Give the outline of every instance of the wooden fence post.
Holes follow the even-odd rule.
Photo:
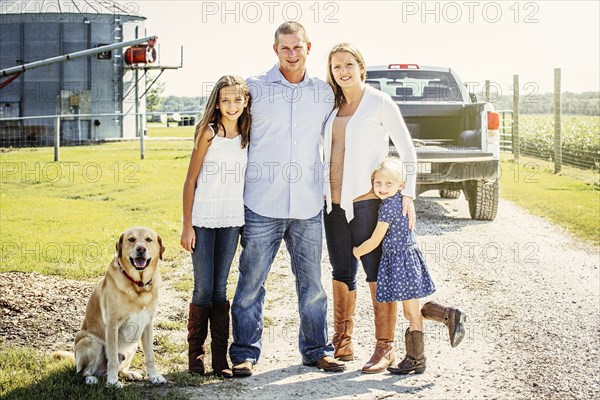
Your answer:
[[[562,168],[562,149],[561,126],[561,68],[555,68],[554,71],[554,152],[555,174],[560,173]]]
[[[519,79],[518,75],[513,75],[513,120],[512,143],[512,148],[515,161],[519,160],[520,149],[519,144],[519,83]]]
[[[54,148],[54,161],[57,162],[59,161],[60,138],[60,132],[61,118],[59,114],[55,119],[55,127]]]
[[[54,162],[58,162],[60,157],[59,153],[60,147],[60,139],[61,133],[60,135],[61,115],[61,102],[60,95],[57,96],[56,107],[55,129],[54,132]]]

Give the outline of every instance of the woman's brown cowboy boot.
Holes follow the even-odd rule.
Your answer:
[[[190,303],[189,308],[188,331],[187,342],[188,340],[188,372],[195,374],[203,375],[205,372],[204,360],[205,356],[205,342],[208,332],[209,308],[200,307],[194,304]]]
[[[399,363],[397,367],[393,367],[391,366],[386,369],[393,374],[406,374],[413,372],[416,374],[420,374],[424,372],[426,368],[426,359],[424,355],[424,336],[422,331],[410,331],[407,329],[405,333],[405,340],[406,354],[403,360]]]
[[[370,359],[363,367],[361,371],[364,373],[377,373],[385,371],[387,367],[391,365],[395,359],[395,355],[393,345],[397,314],[397,302],[384,303],[380,302],[376,302],[376,282],[369,282],[369,286],[371,294],[374,311],[375,321],[375,334],[377,342],[374,352]]]
[[[210,313],[211,350],[212,360],[211,364],[215,375],[226,378],[232,378],[233,374],[228,364],[227,358],[227,354],[229,331],[230,315],[229,317],[230,304],[228,300],[227,302],[219,304],[213,303]]]
[[[333,280],[334,325],[333,345],[335,350],[334,357],[342,361],[352,361],[354,358],[354,351],[351,339],[354,325],[354,318],[356,303],[356,290],[349,291],[347,284],[339,281]]]
[[[445,324],[448,328],[450,342],[452,347],[458,346],[464,337],[465,332],[463,323],[466,321],[466,314],[457,308],[447,307],[434,302],[427,302],[422,306],[421,311],[424,318]]]

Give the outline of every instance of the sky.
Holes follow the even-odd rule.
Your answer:
[[[561,68],[562,91],[600,91],[600,1],[286,1],[204,1],[146,0],[126,2],[146,17],[147,33],[159,35],[161,63],[165,65],[179,65],[180,46],[184,48],[184,66],[181,70],[166,71],[160,79],[167,85],[163,95],[192,96],[206,96],[221,75],[230,74],[248,77],[270,69],[277,61],[272,48],[274,31],[284,20],[295,20],[305,25],[312,47],[307,64],[308,73],[325,79],[329,49],[339,42],[351,42],[360,49],[369,65],[396,63],[411,63],[423,65],[448,66],[480,93],[487,78],[500,94],[512,94],[513,75],[519,75],[520,94],[529,96],[553,91],[554,69]]]

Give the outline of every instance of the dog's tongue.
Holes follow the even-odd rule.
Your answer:
[[[145,266],[146,262],[146,259],[141,257],[136,257],[134,260],[135,266],[140,268]]]

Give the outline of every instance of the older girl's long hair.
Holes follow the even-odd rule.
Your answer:
[[[333,47],[328,56],[327,79],[328,82],[332,88],[334,93],[334,107],[337,108],[341,106],[345,100],[341,87],[336,83],[331,69],[332,57],[335,53],[342,52],[346,52],[352,55],[359,65],[362,70],[361,73],[361,81],[365,83],[366,75],[366,68],[365,61],[360,51],[356,47],[349,43],[339,43]]]
[[[216,135],[220,126],[226,134],[225,128],[221,122],[222,115],[220,110],[217,106],[219,101],[220,93],[221,89],[231,86],[237,86],[241,88],[244,97],[248,102],[237,122],[239,131],[241,136],[241,147],[244,148],[248,145],[249,141],[251,121],[250,111],[251,103],[251,98],[248,86],[242,78],[232,75],[225,75],[219,79],[209,97],[204,114],[196,127],[194,138],[194,146],[197,147],[198,141],[202,133],[211,125]]]

